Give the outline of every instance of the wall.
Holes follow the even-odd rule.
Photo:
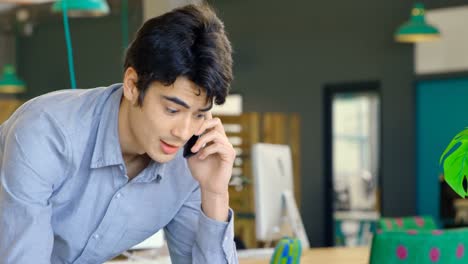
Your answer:
[[[468,117],[466,114],[466,101],[468,97],[468,77],[463,78],[435,79],[419,81],[417,85],[417,91],[416,95],[417,105],[416,111],[417,119],[416,138],[417,146],[417,210],[418,214],[431,216],[435,219],[439,221],[440,191],[439,177],[443,173],[443,169],[439,162],[440,157],[454,136],[467,127],[468,121]]]

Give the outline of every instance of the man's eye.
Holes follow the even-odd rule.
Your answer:
[[[171,113],[169,114],[174,114],[178,112],[178,110],[169,108],[166,108],[166,112]]]
[[[205,114],[197,114],[196,117],[198,119],[205,119]]]

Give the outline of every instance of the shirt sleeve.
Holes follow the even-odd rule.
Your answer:
[[[65,174],[65,162],[67,154],[65,150],[65,138],[51,118],[45,114],[25,112],[1,127],[0,136],[0,263],[6,264],[21,263],[32,263],[43,264],[51,262],[51,254],[53,246],[53,230],[51,225],[52,207],[49,200],[59,176]]]
[[[233,227],[234,218],[233,211],[229,208],[229,217],[227,222],[220,222],[207,217],[201,209],[200,189],[198,187],[179,211],[174,219],[165,227],[165,233],[168,244],[172,262],[175,264],[204,264],[208,263],[227,264],[238,264],[238,259],[234,239],[234,225]]]

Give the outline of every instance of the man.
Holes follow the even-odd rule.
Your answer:
[[[228,204],[228,182],[231,175],[235,152],[227,138],[220,120],[211,116],[210,110],[214,102],[220,104],[224,103],[232,78],[231,46],[225,34],[223,24],[209,7],[190,5],[147,21],[142,27],[126,53],[123,83],[94,89],[58,91],[38,97],[25,103],[0,128],[0,263],[38,264],[47,263],[102,263],[164,228],[173,263],[238,263],[233,239],[233,213]],[[183,145],[194,135],[202,135],[191,149],[196,154],[188,158],[182,157]]]

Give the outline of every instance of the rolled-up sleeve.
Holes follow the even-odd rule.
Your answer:
[[[32,263],[45,264],[50,263],[53,244],[53,230],[51,225],[52,207],[49,200],[58,176],[65,174],[65,158],[67,154],[64,148],[65,143],[64,138],[49,119],[40,114],[33,115],[26,113],[9,123],[8,126],[3,126],[1,131],[0,160],[0,263],[6,264],[21,263]]]
[[[234,240],[234,214],[230,208],[229,213],[228,222],[221,222],[208,218],[201,209],[200,192],[198,188],[179,211],[174,219],[165,227],[165,232],[168,243],[172,261],[175,264],[204,264],[209,263],[224,264],[237,264],[238,260]]]

